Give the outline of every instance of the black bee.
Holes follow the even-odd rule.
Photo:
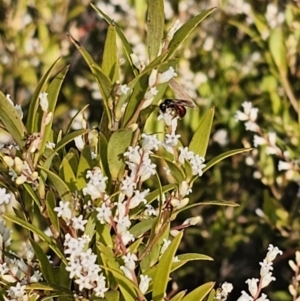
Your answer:
[[[177,116],[179,116],[179,118],[183,118],[184,117],[186,113],[186,108],[184,107],[188,107],[195,108],[195,104],[190,101],[179,99],[166,99],[159,105],[159,109],[160,109],[162,113],[166,113],[167,111],[171,112],[169,113],[174,116],[174,119]]]

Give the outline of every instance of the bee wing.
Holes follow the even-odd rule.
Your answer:
[[[175,79],[171,79],[169,82],[169,85],[170,87],[178,97],[180,100],[178,98],[178,102],[181,102],[182,105],[193,108],[198,110],[198,108],[195,103],[192,99],[184,89]]]

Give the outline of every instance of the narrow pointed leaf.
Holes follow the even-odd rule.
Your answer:
[[[221,154],[215,157],[207,163],[206,167],[203,170],[203,172],[207,171],[210,168],[219,162],[225,159],[226,158],[233,156],[237,154],[238,154],[251,151],[253,149],[251,148],[240,148],[242,149],[237,149],[228,151]]]
[[[147,45],[150,62],[155,58],[156,58],[161,46],[163,37],[165,20],[164,19],[164,4],[163,0],[147,0],[148,7],[147,16]]]
[[[48,108],[48,112],[54,114],[54,110],[55,110],[58,97],[63,82],[65,78],[66,74],[68,70],[68,67],[66,67],[53,79],[49,86],[47,90],[48,96],[48,101],[49,103]],[[45,127],[44,135],[43,135],[39,150],[39,157],[44,154],[46,143],[49,141],[51,141],[50,137],[51,129],[52,131],[52,127],[53,117],[51,120]]]
[[[210,292],[213,288],[215,284],[215,282],[209,282],[202,285],[191,292],[182,299],[182,301],[202,301]]]
[[[13,138],[16,142],[21,148],[24,144],[24,126],[22,121],[16,109],[9,101],[1,91],[0,92],[0,120],[3,124],[5,129],[11,134]]]
[[[115,83],[118,79],[119,81],[119,62],[117,54],[118,54],[117,46],[116,41],[116,30],[114,25],[109,25],[105,42],[103,57],[102,64],[102,69],[105,74],[109,77],[112,82],[113,83]]]
[[[214,112],[214,108],[211,108],[203,117],[201,120],[199,125],[196,131],[193,136],[189,145],[189,150],[203,157],[205,157],[206,152],[209,141],[209,139],[213,122]]]
[[[57,65],[60,60],[60,58],[58,58],[51,66],[48,70],[44,75],[40,81],[30,101],[30,104],[28,112],[27,122],[26,126],[29,134],[31,134],[38,131],[39,129],[39,125],[40,117],[37,116],[39,105],[39,96],[41,93],[46,91],[46,86],[47,88],[48,81],[52,72]]]
[[[130,145],[132,136],[132,131],[130,130],[120,129],[112,134],[108,143],[107,154],[108,164],[111,176],[113,180],[117,179],[119,174],[122,176],[125,165],[124,154],[129,145]]]
[[[108,24],[113,25],[115,26],[116,32],[118,35],[122,43],[125,54],[133,72],[136,77],[138,74],[138,72],[136,68],[133,64],[132,60],[130,56],[133,52],[131,47],[125,36],[119,26],[111,19],[101,10],[93,4],[91,2],[91,7],[100,15],[105,19]]]
[[[162,256],[158,264],[154,279],[153,280],[153,290],[152,295],[153,301],[159,301],[163,300],[164,294],[165,294],[169,278],[170,271],[172,266],[173,259],[179,246],[181,240],[184,232],[180,232],[179,234],[175,236],[175,237],[167,249]]]
[[[275,27],[271,32],[269,40],[269,48],[273,59],[277,67],[281,74],[286,74],[287,72],[287,62],[286,58],[285,39],[286,39],[283,34],[283,31],[281,27]]]
[[[67,185],[58,175],[51,171],[41,166],[39,166],[40,169],[45,172],[50,179],[57,191],[61,199],[65,201],[71,201],[72,199],[72,195]]]
[[[111,119],[111,115],[108,104],[110,95],[112,90],[112,83],[110,79],[97,64],[88,52],[83,48],[81,44],[77,41],[69,34],[68,35],[69,37],[72,42],[76,47],[81,54],[84,59],[89,67],[97,82],[102,96],[104,108],[105,108],[107,116],[109,121],[109,125],[111,125],[112,120]]]
[[[47,242],[49,246],[58,256],[66,265],[67,263],[67,262],[64,256],[58,247],[55,242],[53,242],[51,237],[50,237],[41,230],[32,224],[25,221],[18,217],[14,215],[8,214],[3,214],[3,217],[7,220],[9,220],[19,225],[35,234],[40,237],[43,241]]]
[[[185,295],[187,290],[183,290],[185,291],[182,291],[178,293],[173,297],[171,297],[173,298],[169,300],[172,301],[181,301],[182,299]]]
[[[179,28],[174,35],[174,36],[170,43],[168,48],[169,50],[166,59],[168,59],[173,55],[176,50],[183,42],[196,27],[208,16],[217,8],[212,8],[207,10],[192,18]]]

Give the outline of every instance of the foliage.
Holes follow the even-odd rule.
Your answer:
[[[191,162],[187,159],[183,165],[162,146],[149,157],[157,165],[157,174],[143,182],[143,189],[151,189],[146,198],[148,204],[162,206],[162,196],[174,197],[185,179],[194,192],[189,195],[189,204],[168,214],[172,228],[179,229],[190,216],[201,216],[200,226],[187,228],[179,246],[179,253],[200,250],[215,260],[206,264],[203,260],[199,269],[188,264],[171,275],[182,291],[193,288],[212,279],[232,281],[239,292],[245,287],[245,279],[253,277],[253,270],[247,269],[262,258],[262,253],[270,241],[286,250],[284,258],[292,255],[299,244],[298,169],[299,129],[298,101],[299,84],[298,83],[299,5],[297,1],[284,2],[262,1],[258,7],[254,1],[219,1],[217,10],[209,10],[214,4],[198,1],[100,1],[91,7],[83,2],[52,1],[48,6],[33,0],[30,6],[25,1],[3,1],[1,11],[1,88],[5,94],[10,94],[15,103],[22,104],[25,123],[18,117],[18,111],[2,93],[0,96],[0,115],[4,130],[0,135],[10,142],[5,146],[2,157],[1,186],[12,192],[18,203],[13,214],[5,214],[22,228],[11,225],[14,230],[15,242],[12,247],[19,252],[18,244],[30,237],[35,254],[54,253],[63,261],[67,258],[62,245],[68,227],[53,209],[59,206],[59,200],[72,204],[71,210],[74,217],[82,214],[88,221],[84,231],[95,236],[89,244],[93,251],[106,253],[95,242],[103,236],[102,246],[113,246],[110,234],[117,234],[103,228],[87,206],[88,198],[81,193],[89,182],[85,175],[97,165],[106,179],[106,192],[115,202],[120,198],[120,183],[130,170],[126,162],[129,159],[118,155],[128,150],[128,146],[143,145],[142,133],[156,134],[161,143],[173,132],[162,121],[157,122],[158,104],[163,97],[179,97],[194,101],[200,111],[187,108],[187,115],[178,123],[176,134],[181,134],[179,145],[172,146],[180,155],[179,146],[188,146],[194,153],[204,156],[207,162],[201,178],[192,174]],[[142,206],[129,210],[134,219],[130,228],[137,239],[140,235],[146,236],[132,243],[134,251],[153,241],[155,230],[160,227],[155,221],[141,220]],[[12,180],[3,156],[19,157],[24,164],[27,162],[26,179],[18,178]],[[285,291],[290,278],[286,267],[278,262],[279,274],[274,274],[282,286],[273,287],[276,294],[271,295],[286,301],[290,295]],[[59,274],[68,279],[62,263],[57,273],[42,255],[38,258],[46,281]],[[150,80],[153,70],[157,69],[156,77],[173,67],[178,75],[175,81],[154,84]],[[249,114],[245,120],[246,132],[241,122],[236,122],[241,115],[236,112],[246,113],[242,105],[247,100],[251,103],[251,109],[257,109],[254,121]],[[101,263],[106,274],[117,278],[117,270],[122,263],[121,253],[112,266]],[[41,110],[39,97],[43,91],[48,93],[49,106],[46,113]],[[11,133],[20,150],[5,150],[11,142],[6,133]],[[107,292],[105,297],[112,300],[124,297],[124,293]],[[182,25],[172,37],[172,26],[178,16]],[[57,245],[43,231],[50,225],[54,240],[61,242]],[[74,138],[77,146],[83,136],[83,144],[89,143],[81,149],[74,148]],[[67,294],[71,292],[54,286],[50,290]],[[145,96],[156,90],[150,106]],[[21,176],[17,160],[13,166],[19,177]],[[257,126],[248,132],[249,121]],[[158,212],[157,220],[164,216],[163,210]],[[52,151],[48,142],[55,142],[55,148]],[[166,41],[163,47],[159,44],[163,37]],[[240,206],[205,206],[239,204]],[[167,176],[165,170],[170,170],[173,177]],[[116,287],[116,278],[109,285]],[[46,124],[45,119],[50,114],[50,122]],[[128,284],[123,278],[118,278],[125,285]],[[255,147],[251,152],[243,151]],[[164,5],[165,16],[161,13]]]

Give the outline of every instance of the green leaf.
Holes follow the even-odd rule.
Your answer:
[[[109,122],[109,127],[110,127],[112,123],[112,119],[109,107],[109,100],[113,85],[110,79],[96,63],[89,53],[82,47],[80,43],[73,38],[70,34],[68,34],[69,38],[79,51],[89,67],[97,82],[102,96],[104,108],[105,108],[106,112]]]
[[[169,170],[170,168],[171,174],[179,185],[180,184],[186,179],[184,172],[180,166],[170,160],[165,159],[166,165],[167,163]]]
[[[172,262],[178,248],[183,235],[183,232],[181,232],[177,235],[176,235],[167,249],[162,256],[158,264],[154,279],[153,280],[153,290],[152,295],[153,301],[162,301],[166,290],[169,278],[170,271],[172,266]]]
[[[114,277],[120,288],[122,294],[124,298],[124,300],[129,301],[136,301],[137,299],[138,294],[142,295],[135,283],[128,278],[123,274],[123,272],[118,269],[102,266],[102,268],[112,273]]]
[[[165,20],[164,19],[164,4],[163,0],[147,0],[148,7],[147,16],[147,45],[149,58],[151,62],[157,55],[160,49],[163,37]]]
[[[195,253],[188,253],[184,254],[178,255],[178,260],[181,261],[185,261],[187,262],[197,260],[207,260],[211,261],[214,259],[209,256],[201,254]]]
[[[269,39],[269,49],[271,53],[273,59],[277,67],[281,74],[285,75],[287,72],[287,64],[286,57],[285,40],[286,38],[284,37],[282,28],[280,27],[275,27],[271,32]]]
[[[148,220],[143,220],[134,225],[130,230],[130,233],[136,238],[148,231],[152,228],[154,221],[154,219],[146,219]]]
[[[41,269],[43,276],[43,277],[49,284],[56,283],[55,280],[53,269],[52,265],[49,263],[49,259],[47,257],[45,253],[38,243],[37,243],[32,239],[30,239],[31,244],[34,250],[34,252],[36,256],[40,263]]]
[[[189,150],[203,157],[205,157],[209,140],[210,135],[213,121],[214,113],[214,108],[211,108],[203,117],[201,120],[199,125],[193,136],[189,145]]]
[[[15,107],[9,101],[1,91],[0,92],[0,120],[3,124],[5,129],[13,138],[20,147],[22,149],[25,142],[24,139],[24,126],[20,117]]]
[[[178,293],[173,297],[171,297],[173,298],[169,300],[172,301],[181,301],[182,299],[185,295],[187,290],[183,290],[185,291],[182,291]]]
[[[48,109],[49,114],[50,112],[54,113],[59,93],[60,93],[61,86],[65,78],[66,74],[68,70],[68,67],[66,67],[58,74],[55,77],[50,84],[47,90],[48,96],[48,103],[49,101]],[[53,118],[52,117],[50,121],[45,127],[44,134],[43,134],[41,143],[40,144],[38,158],[40,158],[43,154],[45,150],[46,142],[51,141],[50,136],[52,129]]]
[[[168,54],[166,58],[167,59],[168,59],[173,55],[176,50],[190,34],[203,20],[213,12],[216,8],[215,7],[205,11],[194,17],[189,20],[176,31],[173,38],[170,43],[168,49]]]
[[[211,200],[213,201],[205,201],[193,204],[188,205],[175,211],[174,213],[175,217],[179,213],[192,208],[199,206],[207,205],[212,206],[210,205],[224,206],[233,207],[237,207],[240,205],[236,203],[231,201]]]
[[[109,291],[105,292],[105,300],[108,301],[119,301],[120,297],[120,295],[119,291]]]
[[[40,169],[45,172],[50,179],[57,191],[61,199],[66,202],[67,201],[69,201],[69,203],[72,199],[72,195],[67,185],[66,184],[58,175],[51,171],[41,166],[39,166]]]
[[[25,221],[14,215],[8,214],[3,214],[2,216],[7,220],[9,220],[15,223],[32,232],[42,239],[43,241],[47,242],[49,246],[58,256],[66,265],[67,263],[67,262],[64,256],[58,247],[56,243],[56,242],[53,241],[51,237],[50,237],[41,230],[32,224]]]
[[[76,190],[76,182],[77,180],[75,174],[69,161],[70,157],[71,156],[64,156],[60,166],[59,173],[60,176],[64,181],[67,185],[69,187],[70,191],[75,192]]]
[[[35,190],[33,189],[31,185],[25,182],[23,185],[23,186],[28,193],[39,208],[40,208],[41,204],[41,202],[39,198],[36,194]]]
[[[105,42],[103,57],[102,64],[102,69],[105,74],[111,79],[112,83],[115,83],[118,79],[119,81],[119,66],[118,53],[116,41],[116,30],[114,25],[109,25]]]
[[[100,132],[98,138],[98,144],[99,142],[98,150],[100,157],[100,161],[101,169],[104,173],[106,176],[110,176],[109,168],[107,160],[107,144],[108,144],[107,140],[104,135]]]
[[[87,182],[86,175],[87,171],[92,169],[93,167],[91,154],[91,150],[89,145],[85,145],[84,148],[81,153],[80,157],[77,171],[76,175],[77,181],[77,190],[80,191],[85,187],[86,187]]]
[[[121,30],[119,26],[102,11],[97,7],[94,4],[90,3],[91,7],[100,15],[105,19],[108,24],[113,25],[115,26],[116,32],[118,35],[122,43],[125,54],[133,72],[136,77],[138,74],[138,72],[136,68],[133,64],[132,60],[130,56],[133,52],[131,47],[129,43]]]
[[[53,210],[56,206],[56,199],[53,191],[49,190],[47,193],[46,198],[46,206],[50,221],[51,221],[51,228],[52,226],[58,235],[60,231],[59,219],[58,221],[57,213]]]
[[[202,285],[191,292],[182,299],[182,301],[202,301],[210,292],[213,288],[215,284],[215,282],[209,282]]]
[[[40,116],[37,115],[39,106],[39,97],[42,92],[45,92],[48,81],[52,72],[60,60],[60,58],[58,58],[52,65],[45,74],[40,81],[30,101],[30,104],[28,112],[27,122],[26,127],[29,134],[31,134],[35,132],[38,132],[39,128]]]
[[[111,176],[113,180],[117,180],[119,174],[122,179],[125,165],[124,154],[130,144],[131,144],[132,132],[130,129],[120,129],[112,134],[108,143],[107,154],[108,164]]]
[[[207,171],[210,168],[219,162],[225,159],[226,158],[230,157],[234,155],[242,153],[251,151],[253,149],[251,148],[240,148],[242,149],[237,149],[228,151],[221,154],[217,156],[208,162],[206,166],[203,170],[203,172]]]

